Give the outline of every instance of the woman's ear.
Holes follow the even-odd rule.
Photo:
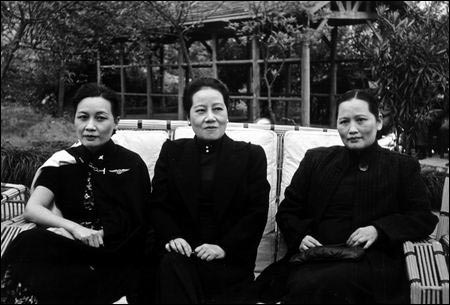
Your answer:
[[[377,130],[381,130],[383,125],[383,123],[382,114],[380,113],[377,118]]]

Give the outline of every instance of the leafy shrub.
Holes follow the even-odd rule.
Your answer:
[[[379,18],[377,25],[378,39],[361,40],[361,48],[365,57],[372,67],[373,75],[378,85],[377,93],[383,106],[393,110],[394,124],[398,134],[403,133],[402,145],[409,154],[416,144],[421,131],[428,127],[435,119],[436,110],[443,110],[448,109],[449,97],[449,66],[448,47],[449,35],[448,2],[438,1],[429,1],[429,7],[425,10],[412,6],[407,8],[404,15],[380,5],[377,10]]]
[[[56,151],[69,147],[71,143],[50,141],[48,142],[41,142],[33,143],[34,148],[22,148],[2,143],[1,152],[1,181],[11,183],[23,184],[30,187],[32,180],[37,169]]]
[[[430,168],[426,168],[422,170],[421,175],[423,179],[426,186],[427,192],[428,197],[431,203],[431,208],[434,210],[439,211],[441,207],[442,199],[443,187],[445,179],[446,173],[443,171],[438,171]]]

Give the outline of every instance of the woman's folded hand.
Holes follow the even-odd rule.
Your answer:
[[[305,251],[311,248],[317,247],[318,246],[322,246],[322,244],[317,240],[313,237],[309,235],[306,235],[302,240],[300,245],[299,248],[300,251]]]
[[[177,253],[184,255],[188,257],[192,254],[192,249],[188,242],[184,239],[182,238],[171,239],[168,243],[166,243],[165,247],[168,252],[174,251]]]
[[[95,230],[84,227],[80,225],[76,225],[72,230],[71,232],[75,239],[79,240],[85,244],[89,246],[97,248],[103,246],[104,246],[103,238],[104,236],[104,231],[102,230]]]
[[[350,246],[358,246],[364,244],[363,248],[366,249],[368,248],[377,240],[378,236],[378,232],[376,228],[374,226],[370,225],[371,226],[361,227],[354,231],[348,239],[346,243]]]
[[[197,257],[203,260],[210,261],[216,259],[221,259],[225,257],[225,252],[220,246],[212,244],[203,244],[199,246],[194,250],[194,251]]]

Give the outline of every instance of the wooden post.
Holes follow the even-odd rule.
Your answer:
[[[120,115],[123,119],[125,116],[125,80],[124,61],[124,43],[121,43],[120,48],[120,74],[121,92],[120,91],[121,100]]]
[[[147,75],[146,79],[147,99],[147,118],[151,118],[153,114],[153,102],[151,94],[152,92],[152,75],[151,58],[151,54],[146,55],[146,63]]]
[[[212,34],[211,44],[212,54],[212,61],[213,77],[217,79],[218,77],[217,58],[217,36],[214,32],[214,34]]]
[[[251,122],[255,122],[260,115],[259,99],[260,95],[260,68],[258,63],[259,55],[259,47],[258,42],[256,37],[254,36],[252,40],[252,87],[253,99],[249,108],[249,118]]]
[[[302,126],[310,126],[310,56],[309,41],[302,41],[302,50],[301,73],[301,110]]]
[[[97,57],[96,61],[97,65],[97,84],[100,85],[101,83],[101,69],[100,54],[100,50],[97,50]]]
[[[65,84],[65,60],[61,58],[60,62],[59,73],[59,77],[58,96],[58,105],[57,116],[62,118],[64,106]]]
[[[292,87],[292,65],[288,63],[287,66],[287,81],[286,79],[287,85],[287,90],[286,95],[289,96],[291,95]],[[287,118],[288,118],[289,114],[289,102],[287,101],[285,101],[285,110],[284,117]]]
[[[159,68],[160,78],[160,88],[161,88],[160,92],[163,93],[164,91],[164,78],[165,72],[164,74],[165,68],[164,66],[160,66]],[[164,44],[161,44],[160,47],[159,60],[160,64],[164,64]],[[163,94],[163,96],[161,96],[161,112],[166,112],[167,107],[166,106],[166,98]]]
[[[329,120],[331,128],[335,128],[336,124],[336,104],[337,82],[337,72],[338,66],[336,62],[337,45],[337,41],[338,29],[336,25],[332,30],[330,57],[330,73],[329,77],[330,81],[329,102]]]
[[[182,66],[183,61],[183,57],[181,44],[179,45],[178,54],[178,120],[183,120],[184,118],[183,102],[182,101],[183,94],[185,83],[185,78],[184,76],[185,72]]]

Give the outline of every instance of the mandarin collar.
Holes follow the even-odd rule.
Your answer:
[[[376,153],[380,148],[376,140],[373,144],[363,149],[359,150],[351,150],[347,148],[348,153],[350,158],[350,163],[352,164],[356,164],[359,170],[363,172],[365,172],[369,170],[373,161],[375,158]]]
[[[211,154],[216,152],[220,147],[223,141],[224,136],[216,140],[205,140],[201,139],[196,136],[194,138],[195,143],[201,154]]]
[[[80,158],[87,163],[91,162],[96,163],[103,163],[105,159],[108,156],[112,153],[115,147],[115,146],[114,142],[110,139],[110,140],[100,147],[96,152],[92,152],[85,147],[86,146],[81,145],[80,150]]]

